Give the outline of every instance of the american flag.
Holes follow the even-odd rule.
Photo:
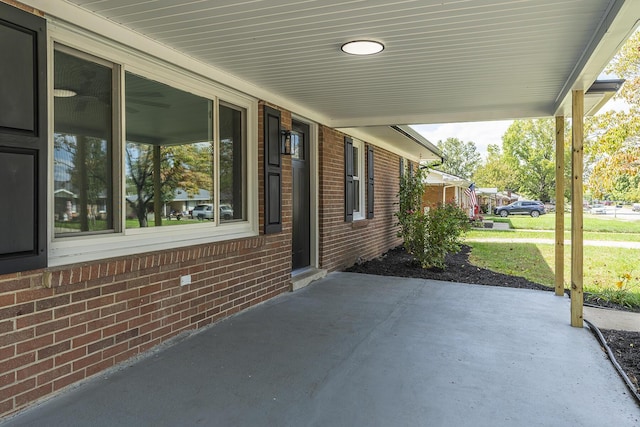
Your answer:
[[[475,189],[475,185],[473,182],[465,191],[465,195],[466,195],[469,201],[470,206],[472,209],[478,204]]]

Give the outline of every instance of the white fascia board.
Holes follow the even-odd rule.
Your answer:
[[[550,102],[548,105],[515,105],[506,107],[487,105],[486,108],[480,108],[468,111],[444,111],[407,116],[391,116],[369,117],[351,119],[347,118],[345,119],[335,118],[328,123],[331,127],[338,128],[347,128],[371,126],[385,126],[396,125],[400,123],[407,125],[434,124],[439,123],[472,122],[485,121],[508,120],[550,117],[554,111],[553,106]]]
[[[128,47],[145,53],[188,70],[232,89],[274,104],[320,123],[326,123],[331,122],[329,118],[315,111],[309,109],[215,67],[204,63],[132,30],[125,26],[121,25],[69,3],[59,0],[21,0],[21,3],[44,12],[46,17],[54,18],[77,26]]]

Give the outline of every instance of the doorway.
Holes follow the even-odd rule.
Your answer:
[[[293,181],[292,208],[292,270],[298,270],[310,266],[311,244],[311,231],[310,168],[310,130],[309,125],[294,121],[292,125],[291,140],[291,152]]]

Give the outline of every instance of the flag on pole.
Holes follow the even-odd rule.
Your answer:
[[[477,196],[475,190],[475,184],[473,183],[465,190],[465,194],[468,199],[469,203],[469,218],[475,219],[479,211],[478,206]]]
[[[473,182],[465,191],[465,195],[466,195],[469,201],[469,203],[472,208],[478,205],[477,196],[475,190],[475,185]]]

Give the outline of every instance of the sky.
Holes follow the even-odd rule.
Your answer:
[[[486,159],[487,153],[487,146],[490,144],[496,144],[502,147],[502,137],[508,128],[513,122],[513,120],[505,120],[503,121],[494,121],[478,122],[412,125],[411,127],[435,145],[438,141],[446,139],[450,137],[457,138],[465,142],[471,141],[475,143],[477,149],[483,159]],[[611,99],[600,111],[601,112],[612,110],[623,110],[628,108],[623,101]]]
[[[496,144],[502,147],[502,136],[513,122],[512,120],[507,120],[503,121],[472,122],[424,125],[416,125],[410,126],[435,145],[438,141],[446,139],[450,137],[459,139],[465,142],[471,141],[474,142],[479,153],[486,158],[488,144]]]

